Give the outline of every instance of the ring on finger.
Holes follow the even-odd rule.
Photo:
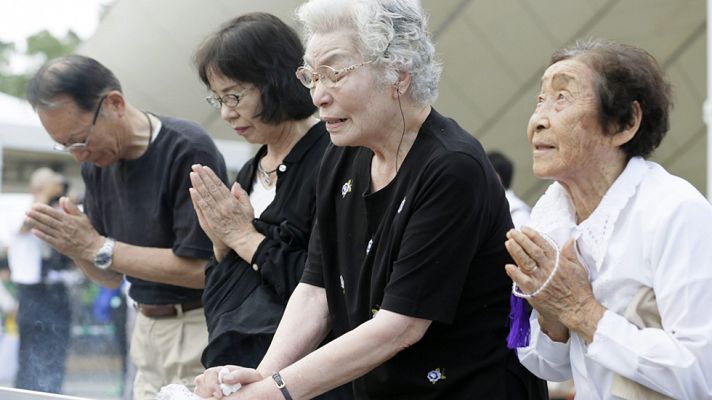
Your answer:
[[[526,264],[526,267],[522,268],[525,272],[530,273],[535,271],[538,267],[536,263],[534,262]]]

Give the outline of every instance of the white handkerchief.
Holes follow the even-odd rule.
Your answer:
[[[230,374],[230,370],[226,367],[222,367],[219,373],[218,377],[223,395],[227,396],[235,392],[241,388],[241,384],[237,383],[238,384],[227,384],[222,382],[225,376]]]
[[[202,400],[202,398],[198,396],[188,389],[186,386],[178,384],[170,384],[161,388],[160,392],[156,395],[156,400]]]

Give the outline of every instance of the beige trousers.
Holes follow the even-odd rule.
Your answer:
[[[208,340],[208,334],[203,308],[187,311],[181,316],[161,318],[149,318],[138,312],[130,346],[130,357],[137,370],[133,390],[133,400],[154,400],[161,387],[172,383],[185,385],[192,390],[194,386],[193,381],[196,376],[204,371],[200,358]]]

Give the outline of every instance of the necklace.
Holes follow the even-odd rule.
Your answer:
[[[258,163],[257,167],[258,167],[259,176],[267,187],[271,186],[272,182],[270,175],[274,173],[278,170],[278,167],[270,171],[266,171],[261,165],[261,159]]]

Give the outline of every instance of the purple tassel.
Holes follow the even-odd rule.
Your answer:
[[[530,329],[529,316],[526,307],[525,300],[510,294],[510,315],[509,313],[510,327],[507,339],[507,346],[511,349],[515,349],[518,347],[524,347],[528,346],[530,338]]]

